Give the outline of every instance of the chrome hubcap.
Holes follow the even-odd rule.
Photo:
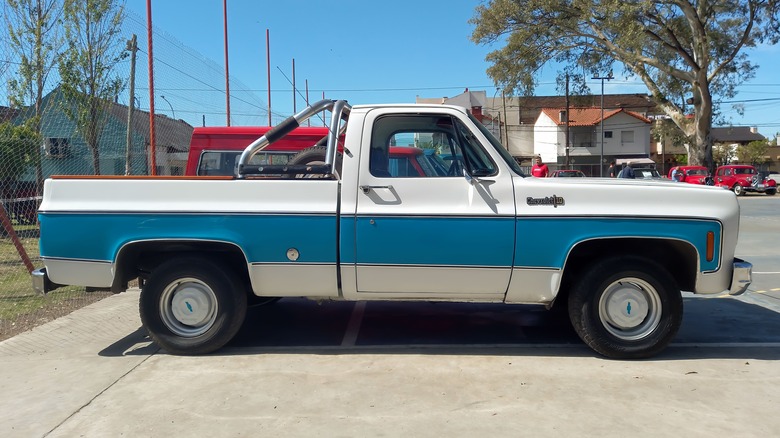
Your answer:
[[[609,333],[623,340],[631,341],[641,339],[653,332],[660,322],[661,316],[661,302],[660,297],[654,287],[642,279],[634,278],[625,278],[614,282],[607,287],[599,302],[599,316],[602,324]]]
[[[183,278],[169,285],[164,289],[160,302],[160,311],[163,322],[170,331],[181,337],[194,337],[203,334],[212,327],[216,319],[218,307],[217,297],[212,289],[206,283],[194,278]]]

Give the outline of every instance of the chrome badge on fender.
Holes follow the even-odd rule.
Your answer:
[[[560,205],[561,206],[565,205],[565,201],[563,197],[559,197],[554,195],[548,197],[540,198],[527,197],[526,200],[528,206],[552,205],[555,208]]]

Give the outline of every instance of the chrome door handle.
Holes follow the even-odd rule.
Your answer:
[[[364,194],[368,194],[372,189],[386,189],[390,190],[393,188],[392,185],[380,186],[362,185],[358,187],[363,191]]]

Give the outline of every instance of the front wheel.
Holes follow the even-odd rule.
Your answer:
[[[738,183],[734,185],[732,189],[734,193],[736,196],[740,196],[744,195],[744,189],[742,185]]]
[[[615,257],[595,263],[574,286],[569,297],[569,315],[576,332],[583,341],[595,351],[609,358],[620,359],[646,358],[655,355],[665,348],[675,335],[681,325],[683,310],[682,296],[676,282],[666,270],[651,260],[637,257]]]
[[[190,355],[210,353],[220,348],[232,339],[243,323],[247,308],[247,300],[244,288],[227,267],[203,258],[191,257],[184,257],[168,261],[156,268],[142,289],[139,306],[141,319],[151,338],[161,347],[172,354]]]
[[[765,193],[770,196],[774,196],[777,192],[777,190],[775,189],[769,189],[771,190],[767,190]]]

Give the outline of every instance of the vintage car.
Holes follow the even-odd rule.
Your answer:
[[[693,184],[707,184],[708,181],[711,181],[711,178],[708,178],[710,173],[707,168],[703,166],[675,166],[669,170],[667,177],[671,180]]]
[[[559,170],[552,171],[549,175],[549,177],[587,177],[583,172],[579,170],[574,170],[563,169]]]
[[[772,179],[768,179],[761,175],[754,166],[748,165],[725,165],[717,168],[715,175],[715,185],[732,190],[738,197],[747,192],[753,192],[764,193],[771,196],[776,194],[777,190],[777,182]]]

